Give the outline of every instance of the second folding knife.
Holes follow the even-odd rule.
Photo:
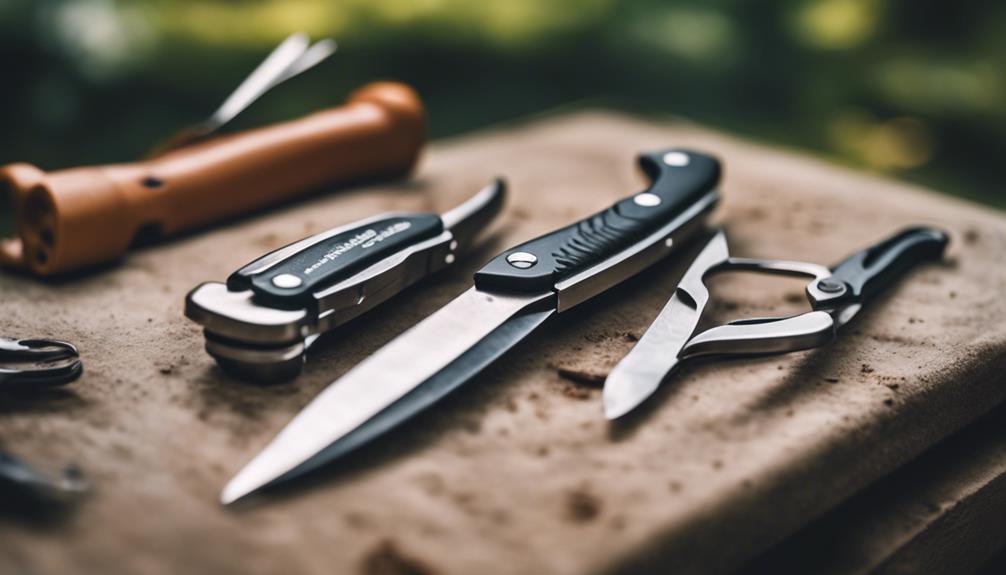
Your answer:
[[[638,162],[653,183],[648,189],[620,201],[602,212],[501,253],[474,275],[475,286],[381,348],[322,391],[280,434],[225,487],[220,500],[228,504],[262,487],[297,476],[349,452],[428,407],[470,379],[554,315],[565,312],[664,258],[678,245],[699,230],[704,219],[717,202],[720,165],[714,158],[689,150],[674,149],[641,155]]]
[[[432,213],[386,213],[322,232],[266,254],[237,270],[224,282],[206,282],[196,287],[186,296],[185,315],[205,327],[206,350],[225,370],[237,376],[258,381],[276,381],[296,377],[304,364],[305,351],[323,334],[368,311],[419,280],[454,263],[459,253],[470,248],[477,234],[486,228],[499,213],[506,195],[504,182],[499,178],[460,205],[440,216]]]

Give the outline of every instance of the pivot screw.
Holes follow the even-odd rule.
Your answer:
[[[274,286],[285,289],[289,289],[296,288],[302,285],[303,282],[301,278],[295,275],[287,273],[283,273],[275,276],[271,280]]]
[[[647,192],[638,194],[634,197],[634,201],[637,205],[645,207],[653,207],[659,205],[661,202],[661,198],[655,194]]]
[[[537,262],[537,257],[533,254],[526,252],[515,252],[508,255],[506,259],[509,264],[514,267],[520,269],[526,269],[534,266]]]
[[[669,152],[663,156],[664,163],[670,166],[679,167],[687,166],[690,162],[690,158],[687,153],[679,152]]]
[[[823,279],[818,282],[817,286],[819,290],[825,293],[834,294],[843,292],[845,288],[843,284],[834,280],[828,279]]]

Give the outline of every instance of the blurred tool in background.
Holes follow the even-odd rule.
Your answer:
[[[330,105],[373,78],[392,77],[407,82],[423,95],[436,139],[587,98],[641,112],[673,113],[755,139],[813,151],[848,164],[882,171],[947,192],[1006,207],[998,182],[1006,181],[1006,166],[997,153],[1006,145],[1006,5],[979,1],[808,0],[719,3],[652,0],[516,0],[408,2],[393,0],[267,0],[245,1],[198,0],[8,0],[0,4],[0,55],[5,73],[0,110],[0,163],[31,161],[47,170],[73,165],[108,163],[141,156],[157,141],[210,110],[281,40],[294,30],[339,39],[338,75],[311,73],[267,96],[234,123],[240,128],[284,120]]]
[[[304,194],[358,180],[401,175],[413,167],[425,138],[424,110],[416,94],[404,84],[373,83],[353,93],[347,104],[295,120],[234,134],[209,137],[269,89],[320,62],[334,51],[335,43],[328,39],[309,47],[306,35],[296,33],[281,44],[239,87],[210,118],[182,131],[161,147],[164,152],[143,162],[66,169],[47,173],[28,163],[11,164],[0,170],[0,186],[9,191],[17,236],[0,240],[0,264],[26,270],[41,276],[56,275],[115,260],[134,242],[173,235]]]

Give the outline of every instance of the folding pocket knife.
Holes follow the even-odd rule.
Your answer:
[[[501,253],[475,274],[473,287],[384,346],[327,387],[284,428],[277,437],[225,487],[220,499],[225,505],[266,486],[298,476],[355,449],[430,406],[472,378],[557,313],[563,313],[658,262],[698,231],[719,197],[720,164],[716,159],[690,150],[672,149],[641,155],[638,162],[652,182],[649,188],[622,200],[599,213]]]
[[[301,371],[307,349],[323,334],[355,318],[427,276],[454,263],[459,253],[471,247],[477,234],[488,226],[501,210],[506,194],[504,180],[497,179],[460,205],[440,216],[432,213],[386,213],[322,232],[268,253],[237,270],[224,282],[206,282],[196,287],[186,296],[185,315],[205,327],[206,349],[222,368],[238,377],[259,381],[276,381],[293,378]]]

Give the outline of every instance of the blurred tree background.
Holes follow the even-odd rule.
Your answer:
[[[0,114],[0,163],[25,160],[47,169],[136,158],[177,128],[206,117],[278,42],[295,30],[338,39],[340,51],[328,61],[268,95],[235,122],[235,129],[285,119],[341,102],[352,89],[372,79],[400,79],[415,85],[428,106],[432,136],[441,138],[559,106],[608,105],[644,114],[674,114],[754,139],[807,150],[850,165],[874,170],[1004,208],[1002,185],[1006,164],[1000,156],[1006,145],[1006,3],[971,0],[782,0],[751,2],[736,0],[673,1],[635,0],[0,0],[0,59],[3,65]]]

